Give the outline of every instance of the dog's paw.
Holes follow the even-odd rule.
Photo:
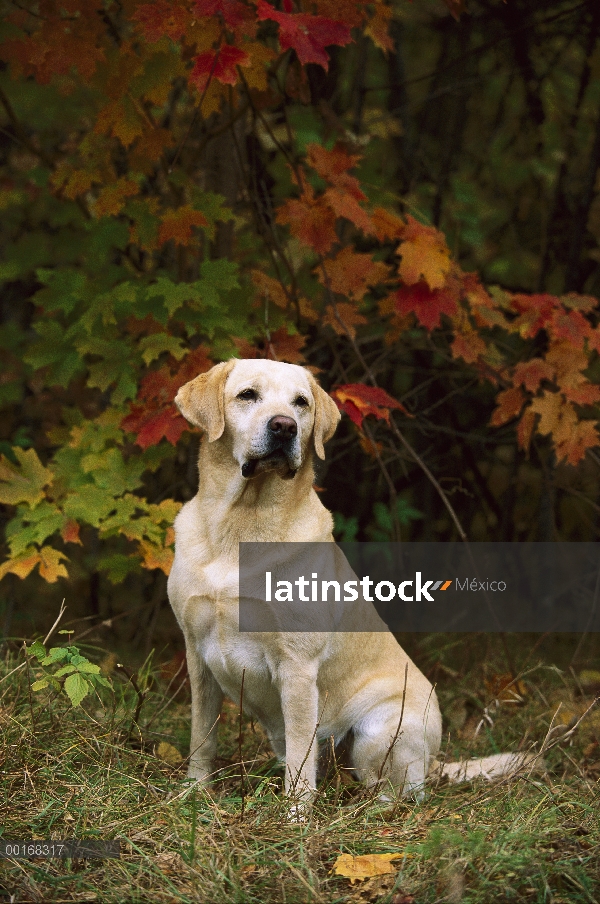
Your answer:
[[[310,813],[311,807],[309,803],[303,802],[298,802],[293,804],[292,804],[288,810],[287,817],[287,822],[291,823],[302,824],[309,822],[310,818]]]

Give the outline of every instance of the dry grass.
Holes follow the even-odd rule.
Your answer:
[[[484,755],[501,749],[538,748],[546,741],[548,772],[493,786],[433,787],[423,805],[402,802],[383,810],[340,768],[330,767],[308,823],[290,824],[281,791],[281,772],[259,728],[243,720],[241,740],[238,708],[229,703],[222,718],[217,779],[209,791],[195,789],[185,780],[185,761],[177,762],[177,752],[187,755],[189,703],[165,698],[166,685],[147,664],[135,677],[144,699],[137,725],[132,719],[140,699],[126,678],[113,675],[116,693],[85,701],[83,708],[73,710],[66,698],[48,692],[30,693],[28,671],[21,652],[8,650],[0,667],[0,731],[2,735],[2,809],[0,834],[3,839],[88,837],[122,839],[122,857],[114,860],[25,860],[0,862],[0,900],[19,902],[257,902],[428,902],[600,902],[600,827],[598,797],[600,722],[594,708],[569,736],[568,729],[593,699],[593,691],[581,686],[579,676],[543,666],[527,673],[519,699],[496,706],[489,692],[503,668],[492,666],[498,653],[488,651],[487,689],[481,665],[455,669],[452,641],[438,639],[423,646],[421,654],[435,666],[443,710],[450,718],[449,756]],[[401,852],[394,874],[351,884],[331,871],[339,852],[355,854]]]

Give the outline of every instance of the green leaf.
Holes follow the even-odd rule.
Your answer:
[[[78,672],[69,676],[65,681],[64,688],[70,699],[73,706],[75,707],[79,706],[82,701],[90,692],[90,685]]]
[[[54,675],[55,678],[59,678],[77,671],[76,665],[68,664],[55,672]]]
[[[48,679],[44,678],[31,683],[31,690],[36,691],[41,690],[48,687],[49,683]]]
[[[7,525],[5,531],[12,557],[18,556],[34,543],[40,546],[57,531],[61,529],[65,522],[64,514],[53,504],[44,499],[34,510],[20,506],[16,515]]]
[[[50,665],[63,660],[69,655],[69,651],[65,648],[58,647],[54,647],[49,650],[48,654],[45,658],[41,660],[41,665]]]
[[[69,493],[64,501],[63,508],[65,515],[73,520],[86,522],[95,527],[99,527],[102,520],[108,516],[115,508],[115,501],[114,496],[104,489],[92,484],[88,484],[79,488],[76,492]]]
[[[45,658],[46,654],[46,650],[43,644],[39,641],[33,642],[27,651],[29,655],[34,656],[39,660]]]
[[[155,333],[141,339],[139,344],[144,362],[149,364],[163,353],[168,352],[179,361],[187,352],[187,349],[184,347],[180,338],[163,333]]]
[[[33,509],[44,497],[44,488],[53,482],[53,473],[42,465],[34,449],[25,450],[18,447],[13,447],[13,453],[19,463],[19,467],[15,467],[6,457],[0,456],[0,503],[15,505],[22,502],[27,502]]]
[[[100,669],[99,666],[86,660],[77,664],[78,671],[89,674],[96,675],[100,673]]]

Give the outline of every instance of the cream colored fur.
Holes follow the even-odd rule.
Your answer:
[[[350,760],[360,780],[389,797],[405,793],[421,797],[425,779],[441,744],[441,717],[434,689],[379,619],[372,606],[362,601],[354,616],[377,630],[322,633],[240,633],[238,629],[238,544],[242,542],[333,542],[331,517],[314,490],[313,456],[324,458],[323,444],[334,434],[340,415],[335,405],[306,369],[294,365],[264,360],[232,360],[218,365],[181,388],[175,401],[186,418],[204,431],[199,458],[199,486],[197,495],[183,507],[175,522],[175,558],[168,584],[169,599],[184,634],[192,693],[192,725],[189,776],[204,782],[212,775],[217,726],[224,694],[238,702],[243,684],[243,710],[257,718],[268,733],[275,754],[285,761],[285,792],[308,798],[316,786],[316,761],[318,740],[351,737]],[[273,416],[291,419],[298,427],[285,458],[268,456],[268,425]],[[450,781],[487,773],[485,767],[444,766]],[[253,472],[249,478],[242,475],[243,467]]]

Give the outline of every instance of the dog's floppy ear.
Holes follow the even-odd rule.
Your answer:
[[[225,424],[224,415],[224,390],[226,379],[236,363],[236,358],[217,364],[207,372],[200,375],[180,388],[175,398],[175,403],[184,417],[192,424],[200,428],[207,433],[208,441],[212,442],[220,438],[223,433]]]
[[[313,432],[314,447],[317,455],[320,459],[325,459],[324,443],[328,441],[334,434],[341,416],[340,412],[332,398],[322,389],[312,375],[308,372],[315,404],[315,414]]]

